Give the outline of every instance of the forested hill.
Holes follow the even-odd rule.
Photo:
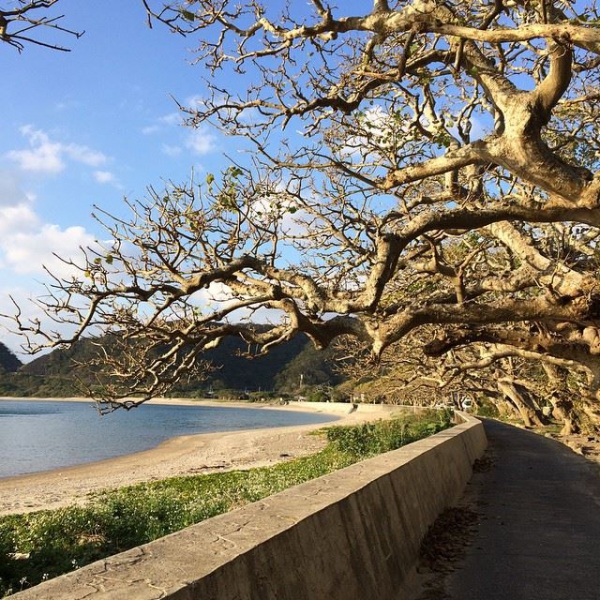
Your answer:
[[[198,395],[212,388],[216,392],[222,389],[245,391],[298,391],[301,381],[305,385],[329,384],[333,385],[339,382],[328,360],[332,352],[317,352],[305,336],[298,336],[287,343],[274,347],[269,354],[248,359],[245,353],[253,354],[254,349],[239,339],[227,338],[217,347],[206,352],[205,357],[212,365],[212,369],[204,374],[205,379],[192,380],[175,388],[173,394]],[[0,395],[57,396],[69,396],[80,392],[74,384],[73,371],[73,359],[83,366],[78,367],[77,376],[84,380],[91,378],[91,373],[86,372],[86,365],[98,351],[98,341],[82,340],[71,348],[59,349],[40,357],[21,367],[17,373],[0,377]]]
[[[17,371],[22,365],[21,361],[2,343],[0,341],[0,373],[9,373]]]

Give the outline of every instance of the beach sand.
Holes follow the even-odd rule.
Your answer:
[[[0,515],[29,512],[44,509],[54,509],[68,505],[85,503],[88,493],[105,489],[121,487],[136,483],[163,479],[169,477],[266,466],[319,451],[326,443],[323,436],[309,435],[313,431],[327,425],[321,424],[183,436],[171,439],[150,450],[98,462],[50,471],[0,479]],[[264,408],[333,414],[341,418],[335,424],[352,424],[385,418],[395,407],[379,405],[360,405],[352,412],[352,405],[300,403],[285,405],[212,402],[168,399],[151,401],[165,404],[249,408]],[[73,401],[86,401],[82,399],[69,399]]]

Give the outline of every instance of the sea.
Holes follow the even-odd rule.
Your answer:
[[[170,438],[184,435],[333,422],[336,416],[273,409],[202,406],[182,406],[146,404],[130,411],[118,410],[102,417],[91,403],[54,400],[0,400],[0,478],[62,468],[110,458],[150,449]]]

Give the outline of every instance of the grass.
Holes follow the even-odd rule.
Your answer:
[[[451,425],[449,412],[428,411],[419,415],[404,415],[388,420],[354,426],[334,426],[323,430],[329,444],[321,452],[272,466],[247,470],[172,478],[93,494],[88,504],[82,507],[74,506],[56,510],[0,517],[0,598],[95,561],[153,540],[191,525],[349,465],[379,453],[389,451],[442,430]]]

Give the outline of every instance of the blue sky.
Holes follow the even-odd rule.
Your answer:
[[[220,170],[228,140],[207,128],[194,131],[181,126],[181,117],[172,96],[184,104],[205,93],[200,68],[192,66],[194,39],[184,39],[159,26],[148,29],[142,4],[136,0],[62,0],[58,6],[65,26],[86,32],[82,39],[56,38],[73,50],[67,54],[29,45],[21,55],[7,45],[0,46],[3,82],[0,98],[1,119],[0,124],[0,313],[10,311],[9,294],[21,301],[42,292],[43,264],[56,267],[53,251],[65,256],[77,254],[77,248],[103,235],[90,216],[94,203],[113,213],[126,215],[122,197],[140,198],[149,184],[160,187],[163,180],[185,181],[193,168],[198,173]],[[16,352],[19,343],[16,338],[0,331],[0,339]]]

